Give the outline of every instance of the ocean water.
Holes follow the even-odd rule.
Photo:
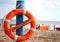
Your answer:
[[[49,30],[54,30],[54,26],[57,27],[59,26],[60,28],[60,21],[39,21],[38,19],[37,24],[37,26],[44,24],[42,25],[49,25],[49,27],[50,25]],[[15,19],[11,21],[12,26],[13,25],[16,25],[16,20]],[[30,25],[30,24],[26,25],[25,24],[24,28],[31,28]],[[0,19],[0,23],[2,23],[2,19]]]
[[[37,21],[37,26],[42,25],[42,24],[45,25],[49,25],[49,27],[50,25],[49,30],[54,30],[55,27],[60,27],[60,22],[58,21]],[[29,24],[23,27],[27,28],[30,28],[30,24]]]
[[[49,30],[54,30],[55,27],[60,27],[60,22],[58,21],[37,21],[37,24],[40,25],[44,24],[45,25],[49,25],[49,27],[50,25]]]
[[[60,21],[37,21],[37,26],[42,25],[42,24],[45,25],[49,25],[49,27],[50,25],[49,30],[54,30],[54,25],[56,27],[60,26]],[[31,28],[30,25],[30,24],[23,26],[26,28]],[[16,20],[14,20],[10,23],[12,24],[16,24]]]

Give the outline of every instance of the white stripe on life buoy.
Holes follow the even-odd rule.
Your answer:
[[[4,21],[10,22],[12,20],[6,19]]]
[[[30,28],[30,30],[34,31],[35,32],[36,32],[36,28]]]

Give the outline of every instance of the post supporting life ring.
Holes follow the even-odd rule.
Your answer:
[[[33,35],[36,30],[36,22],[34,17],[28,10],[22,9],[17,9],[13,10],[7,14],[7,15],[4,21],[4,30],[7,35],[12,39],[17,41],[18,42],[23,41],[28,39]],[[10,27],[10,22],[14,16],[16,16],[17,15],[24,15],[29,19],[23,22],[24,23],[19,24],[14,27]],[[21,27],[26,25],[27,24],[30,23],[31,27],[29,31],[29,32],[24,35],[20,36],[22,35],[19,36],[14,34],[13,31]]]

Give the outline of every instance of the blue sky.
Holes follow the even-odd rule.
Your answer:
[[[29,10],[36,18],[36,20],[51,21],[60,21],[60,0],[25,0],[25,8]],[[4,16],[10,11],[16,8],[16,0],[0,0],[0,19],[4,17],[2,16]]]

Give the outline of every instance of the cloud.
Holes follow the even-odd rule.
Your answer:
[[[44,1],[44,4],[50,4],[52,2],[48,1]]]
[[[60,6],[60,2],[55,2],[56,5]]]
[[[54,4],[50,4],[49,6],[48,4],[48,9],[54,9],[56,6]]]
[[[31,11],[32,14],[36,17],[36,19],[38,19],[38,20],[56,20],[57,21],[58,20],[59,21],[59,19],[56,18],[60,18],[59,16],[60,16],[60,15],[57,15],[60,14],[60,12],[57,12],[57,11],[60,11],[60,9],[59,10],[55,7],[60,5],[60,2],[59,1],[55,1],[55,0],[28,0],[29,1],[25,0],[25,3],[27,3],[25,5],[26,8],[28,9],[29,11]],[[1,7],[0,7],[1,19],[5,14],[8,13],[10,10],[14,9],[16,4],[14,4],[16,2],[16,0],[13,0],[13,1],[12,0],[9,0],[7,1],[7,0],[6,1],[5,0],[4,1],[3,0],[0,0],[0,5]],[[57,9],[56,11],[55,9]],[[12,4],[12,3],[14,3]],[[50,9],[52,9],[50,10]],[[10,1],[10,2],[9,2]],[[3,15],[2,14],[3,14]]]
[[[45,0],[44,3],[44,5],[47,5],[48,9],[54,9],[56,6],[54,2],[55,1],[50,0],[52,1],[48,0],[49,1]]]
[[[53,9],[57,6],[60,6],[60,1],[56,0],[47,0],[43,1],[46,6],[47,4],[48,8]]]
[[[15,4],[16,0],[0,0],[0,4]]]
[[[14,9],[15,9],[15,5],[7,4],[1,4],[0,7],[0,17],[1,15],[0,19],[3,18],[4,14],[5,15],[10,11]]]

